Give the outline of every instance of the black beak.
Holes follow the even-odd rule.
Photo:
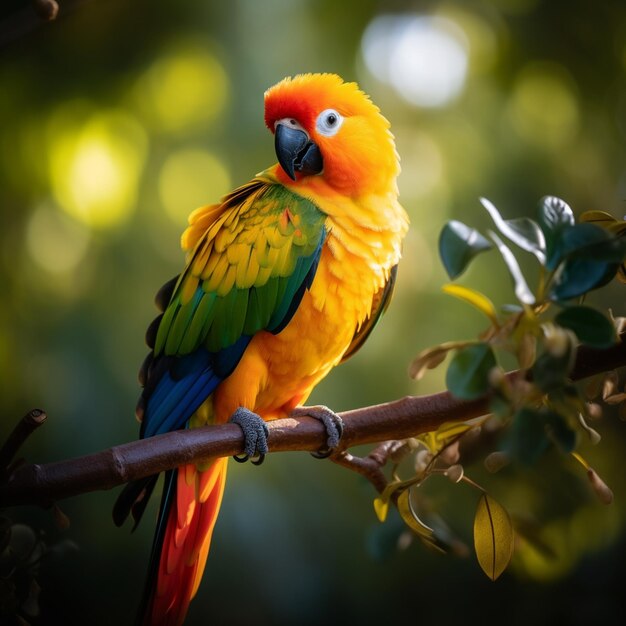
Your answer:
[[[297,171],[305,175],[319,174],[323,169],[323,161],[322,156],[317,145],[310,140],[303,130],[292,128],[280,123],[275,130],[275,150],[279,163],[285,172],[292,180],[296,181],[295,172]]]

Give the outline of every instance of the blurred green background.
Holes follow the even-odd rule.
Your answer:
[[[263,91],[285,76],[308,71],[330,71],[359,82],[390,119],[402,160],[401,198],[412,219],[394,300],[385,318],[360,353],[320,385],[311,399],[341,410],[444,389],[444,367],[415,384],[406,377],[408,363],[419,350],[439,342],[476,335],[483,327],[481,316],[439,292],[446,278],[437,258],[437,234],[448,218],[486,226],[478,196],[488,196],[506,216],[533,215],[538,198],[548,193],[565,198],[577,214],[592,208],[624,215],[626,118],[626,8],[622,0],[552,2],[537,0],[379,1],[283,0],[62,2],[59,20],[21,33],[31,3],[11,0],[0,10],[0,436],[5,436],[19,416],[36,405],[48,411],[49,423],[26,444],[27,460],[44,462],[85,454],[135,438],[136,371],[145,354],[142,334],[155,313],[152,300],[158,287],[182,268],[179,236],[193,207],[212,202],[275,161],[272,138],[263,125]],[[479,466],[467,469],[513,511],[537,519],[549,549],[543,553],[522,544],[510,570],[495,585],[484,577],[473,557],[439,556],[416,544],[397,552],[399,522],[377,523],[372,507],[373,489],[354,474],[300,453],[271,456],[261,468],[233,464],[204,582],[190,612],[188,624],[282,624],[495,621],[510,624],[623,623],[626,612],[622,581],[626,572],[626,488],[623,483],[624,425],[610,414],[596,427],[605,437],[597,449],[582,448],[616,493],[616,504],[604,508],[590,495],[582,470],[557,454],[522,474],[513,469],[489,478]],[[58,531],[49,512],[27,509],[10,511],[12,516],[43,528],[50,543],[70,539],[78,547],[42,562],[42,624],[130,624],[141,592],[153,529],[150,511],[138,532],[113,528],[110,513],[116,492],[90,494],[60,503],[72,523],[68,531]],[[477,492],[441,482],[428,485],[430,501],[462,538],[470,541]],[[461,281],[487,292],[498,304],[511,299],[511,287],[503,269],[487,254]],[[621,313],[622,292],[613,287],[591,301]]]

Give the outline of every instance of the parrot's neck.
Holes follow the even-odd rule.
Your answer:
[[[322,175],[304,177],[294,181],[288,178],[279,165],[275,165],[261,175],[267,180],[277,182],[293,192],[312,201],[331,219],[346,223],[351,222],[354,227],[370,229],[378,233],[388,231],[405,234],[408,226],[408,216],[398,201],[398,190],[395,176],[389,178],[385,185],[373,187],[364,186],[358,193],[349,194],[341,193],[327,182]]]

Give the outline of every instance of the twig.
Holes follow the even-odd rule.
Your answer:
[[[366,456],[362,457],[355,456],[344,450],[337,452],[330,457],[331,461],[343,467],[356,472],[368,479],[377,490],[378,492],[382,492],[387,484],[387,479],[382,469],[390,459],[394,459],[397,454],[408,446],[404,440],[389,440],[381,443]]]
[[[45,412],[39,409],[33,409],[21,418],[9,436],[0,450],[0,480],[4,480],[9,473],[9,467],[19,449],[30,435],[45,422],[47,416]]]
[[[382,470],[386,459],[380,457],[376,458],[371,455],[364,457],[355,456],[346,451],[342,451],[330,457],[333,462],[345,468],[355,471],[369,480],[379,492],[383,491],[387,483],[387,479]]]

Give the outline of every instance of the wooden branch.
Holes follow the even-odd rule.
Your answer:
[[[388,460],[388,451],[393,445],[397,443],[397,440],[390,440],[380,444],[377,448],[365,457],[354,456],[344,449],[330,456],[330,460],[339,465],[350,470],[355,471],[366,478],[375,488],[378,492],[382,492],[387,484],[387,479],[382,469]]]
[[[243,436],[240,427],[231,423],[188,430],[182,430],[124,444],[87,456],[41,465],[23,465],[15,469],[8,481],[0,486],[0,507],[30,504],[49,506],[58,500],[90,491],[110,489],[121,484],[191,462],[243,453]],[[341,446],[343,450],[355,445],[407,438],[435,430],[445,422],[468,420],[485,414],[488,409],[488,397],[469,402],[456,399],[448,391],[428,396],[403,398],[392,402],[348,411],[340,414],[345,423]],[[268,423],[270,452],[291,451],[316,451],[325,444],[326,432],[320,421],[308,417],[275,420]],[[572,379],[578,379],[626,365],[626,341],[605,350],[579,348]],[[334,461],[354,469],[359,465],[365,475],[368,471],[377,485],[381,476],[375,477],[382,464],[375,459],[366,465],[356,463],[346,455],[336,454]]]
[[[0,449],[0,480],[5,480],[10,473],[10,465],[20,448],[29,436],[39,427],[44,423],[47,417],[46,413],[38,409],[33,409],[22,417]]]

